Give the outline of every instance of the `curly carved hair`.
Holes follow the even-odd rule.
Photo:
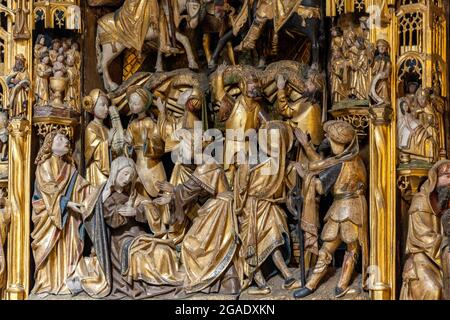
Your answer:
[[[43,144],[40,149],[36,158],[35,163],[37,165],[39,165],[43,163],[51,157],[52,153],[52,147],[54,139],[58,134],[66,135],[64,129],[57,129],[59,130],[54,130],[47,134],[45,137]],[[71,152],[69,151],[63,158],[64,161],[69,163],[73,163],[73,160],[71,156],[70,157]]]

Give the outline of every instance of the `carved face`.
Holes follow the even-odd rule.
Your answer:
[[[100,96],[98,99],[94,108],[94,116],[102,120],[105,119],[108,115],[108,105],[109,107],[108,99],[104,96]]]
[[[246,95],[250,98],[257,98],[261,96],[261,92],[260,88],[259,83],[258,83],[254,81],[248,81],[246,84],[247,88],[246,89]]]
[[[74,62],[74,57],[72,55],[68,55],[66,59],[66,61],[67,65],[71,67],[72,66],[74,66],[75,60]]]
[[[18,71],[23,70],[24,68],[24,64],[22,60],[20,59],[16,59],[14,69]]]
[[[377,48],[379,53],[382,54],[388,53],[387,52],[387,48],[385,44],[379,43],[381,44],[378,44]]]
[[[42,35],[42,37],[40,37],[39,42],[40,45],[45,45],[45,39]]]
[[[200,2],[197,0],[189,0],[186,5],[187,13],[189,18],[188,19],[189,27],[193,29],[195,29],[198,25],[201,6]]]
[[[145,109],[145,102],[140,95],[136,93],[132,93],[130,96],[129,101],[128,100],[130,111],[134,114],[138,114],[144,111]]]
[[[450,164],[446,163],[444,164],[438,168],[438,179],[437,186],[439,187],[443,186],[450,187]]]
[[[336,155],[340,154],[345,150],[345,146],[342,144],[337,142],[330,138],[328,133],[325,133],[326,140],[328,140],[328,142],[331,148],[333,154]]]
[[[59,50],[61,47],[61,43],[58,41],[57,41],[53,43],[52,49],[56,51],[60,51]]]
[[[52,152],[57,155],[59,156],[63,156],[67,154],[69,152],[70,148],[70,144],[68,139],[64,134],[58,133],[53,140],[52,147]]]
[[[124,168],[120,170],[116,178],[116,179],[115,183],[117,187],[123,188],[130,184],[132,181],[134,177],[134,169],[131,167],[124,167]]]
[[[46,56],[42,58],[42,63],[48,65],[50,61],[50,58],[47,56]]]

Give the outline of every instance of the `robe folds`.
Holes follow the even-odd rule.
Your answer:
[[[77,268],[82,255],[83,247],[83,239],[82,216],[67,207],[69,201],[81,203],[89,191],[89,184],[79,175],[74,166],[56,156],[52,156],[37,166],[35,188],[32,203],[32,220],[34,228],[31,234],[32,241],[31,246],[35,263],[35,283],[32,293],[37,294],[71,294],[67,281],[76,274]]]
[[[437,198],[436,189],[438,178],[438,169],[441,165],[448,164],[450,160],[441,160],[434,165],[429,171],[428,180],[424,182],[418,193],[414,195],[408,213],[408,230],[405,248],[406,259],[402,275],[403,281],[400,294],[400,300],[440,300],[443,296],[442,254],[442,250],[447,244],[442,232],[441,217],[442,213],[437,203]]]
[[[5,286],[6,282],[6,257],[5,253],[4,248],[6,241],[6,236],[8,232],[8,228],[10,220],[10,215],[7,209],[4,212],[0,211],[0,291]]]
[[[233,195],[229,188],[223,169],[216,163],[199,165],[188,181],[175,187],[175,202],[177,208],[182,208],[195,201],[200,197],[206,195],[212,196],[198,211],[197,216],[194,220],[182,243],[181,258],[186,274],[184,284],[184,288],[187,293],[200,292],[219,292],[223,294],[235,294],[239,292],[240,288],[235,267],[238,242],[237,222],[233,208]]]
[[[236,174],[235,185],[234,189],[236,210],[239,214],[240,227],[239,231],[241,236],[242,244],[239,254],[239,273],[251,280],[257,270],[264,265],[268,267],[263,270],[271,275],[276,270],[264,262],[273,262],[267,258],[279,247],[287,262],[290,252],[289,231],[286,214],[278,204],[286,201],[285,185],[284,181],[286,166],[286,159],[285,154],[288,142],[281,138],[279,145],[279,158],[272,157],[254,166],[246,165],[240,165]]]
[[[131,204],[136,210],[136,215],[132,217],[122,216],[119,211],[120,207],[130,204],[130,196],[125,193],[112,192],[104,200],[102,196],[106,183],[98,188],[96,194],[91,197],[88,204],[85,219],[86,230],[93,243],[93,246],[100,270],[97,283],[91,279],[82,280],[84,290],[91,296],[98,297],[90,288],[103,287],[102,296],[114,299],[141,299],[173,293],[182,285],[182,274],[179,270],[179,264],[174,245],[172,239],[161,239],[150,233],[149,228],[151,217],[157,210],[155,206],[139,195],[133,200]]]
[[[87,169],[86,170],[86,178],[93,186],[98,186],[104,183],[108,178],[110,170],[110,156],[108,138],[108,130],[105,126],[94,121],[91,121],[86,128],[85,141],[85,157]]]

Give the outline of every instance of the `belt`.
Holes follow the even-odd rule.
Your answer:
[[[364,195],[364,192],[362,191],[356,191],[358,192],[348,193],[343,193],[334,195],[334,199],[337,200],[354,199]]]

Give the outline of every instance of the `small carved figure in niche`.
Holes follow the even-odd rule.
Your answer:
[[[400,149],[400,162],[407,163],[413,160],[422,160],[431,163],[435,162],[437,160],[439,147],[437,142],[417,117],[418,113],[417,100],[414,94],[408,93],[406,97],[399,99],[398,105],[399,105],[397,124],[398,148]],[[414,90],[414,84],[409,89]]]
[[[442,299],[443,287],[443,281],[441,265],[441,248],[443,244],[443,240],[441,227],[441,216],[444,211],[448,209],[450,197],[450,160],[443,160],[436,163],[429,171],[427,180],[421,187],[419,192],[414,195],[408,213],[408,227],[405,252],[407,259],[403,268],[403,282],[400,294],[400,300],[438,300]]]
[[[15,56],[15,64],[13,69],[7,77],[6,82],[10,90],[9,97],[9,107],[10,117],[20,117],[24,116],[27,110],[28,100],[28,93],[30,89],[30,78],[28,73],[26,60],[23,54],[19,54]]]
[[[70,108],[76,112],[81,113],[80,106],[80,80],[81,76],[80,71],[75,64],[75,59],[73,55],[67,53],[66,64],[66,71],[68,80],[67,87],[67,91],[65,97],[65,101]]]
[[[389,106],[391,99],[390,79],[392,66],[389,53],[389,43],[385,40],[381,39],[376,41],[376,49],[375,55],[374,62],[372,66],[372,77],[373,77],[370,88],[369,96],[373,101],[375,105],[381,105],[385,104]]]
[[[353,64],[351,65],[352,69],[350,85],[350,96],[360,100],[368,100],[368,84],[369,62],[369,58],[367,50],[364,43],[364,39],[360,38],[357,38],[355,44],[356,56],[356,60],[350,62]]]
[[[324,219],[325,223],[321,236],[323,243],[321,249],[317,253],[318,215],[315,196],[305,198],[305,203],[311,210],[304,210],[301,222],[301,226],[305,234],[305,249],[319,255],[318,259],[308,280],[304,287],[294,292],[294,297],[299,298],[307,296],[314,292],[325,274],[336,250],[342,243],[347,244],[341,274],[335,290],[336,297],[341,297],[348,291],[350,282],[352,278],[360,249],[362,250],[363,282],[365,278],[365,269],[368,265],[367,202],[365,196],[367,184],[367,173],[363,162],[359,154],[358,140],[355,129],[348,123],[344,121],[329,121],[324,124],[324,129],[331,145],[333,156],[325,159],[309,163],[309,168],[304,168],[300,162],[296,163],[295,167],[301,178],[305,181],[303,185],[305,194],[309,191],[324,195],[332,192],[334,200]],[[307,141],[306,135],[297,129],[296,134],[297,138],[302,145]],[[306,204],[309,200],[312,204]]]
[[[67,71],[65,63],[65,58],[63,54],[59,54],[56,61],[53,64],[53,69],[54,77],[56,78],[60,78],[65,76]]]
[[[36,68],[35,89],[34,95],[35,95],[36,106],[47,106],[50,100],[49,91],[49,79],[53,74],[53,70],[50,64],[50,58],[47,51],[41,55],[40,61]]]
[[[78,42],[74,41],[75,42],[72,42],[71,46],[67,53],[67,55],[72,55],[74,58],[74,62],[77,69],[77,70],[81,70],[81,64],[82,58],[81,60],[81,55]]]
[[[6,253],[4,249],[6,243],[6,239],[8,232],[10,222],[11,218],[9,209],[6,202],[7,201],[4,189],[0,189],[0,293],[6,284]]]
[[[347,79],[349,87],[348,97],[353,99],[357,99],[356,92],[356,88],[354,88],[355,80],[357,76],[357,71],[356,67],[358,62],[360,51],[357,46],[357,37],[355,32],[350,28],[349,28],[344,31],[344,48],[343,50],[346,63],[345,64],[346,70],[345,72]]]
[[[271,294],[271,289],[267,283],[262,269],[272,274],[278,270],[285,280],[283,288],[291,290],[299,288],[301,284],[294,276],[286,264],[290,250],[289,230],[285,213],[278,203],[285,202],[286,198],[284,178],[286,173],[287,161],[287,154],[292,146],[293,140],[293,134],[289,125],[279,121],[271,121],[267,124],[267,131],[259,130],[259,142],[260,150],[269,157],[257,165],[240,164],[236,172],[234,189],[236,214],[240,216],[240,234],[242,241],[239,257],[244,265],[243,270],[246,281],[244,288],[251,285],[254,280],[258,288],[249,288],[249,294]],[[269,265],[274,262],[276,269]]]
[[[348,89],[346,83],[347,79],[345,78],[346,66],[346,61],[340,49],[338,51],[337,49],[332,51],[331,64],[330,63],[331,75],[331,85],[332,99],[333,103],[339,102],[347,98],[348,93]]]
[[[337,51],[340,51],[342,54],[342,52],[344,45],[344,41],[342,29],[339,27],[333,27],[331,30],[331,38],[332,36],[331,45],[331,52],[332,54]]]
[[[59,50],[61,47],[61,42],[59,39],[55,39],[53,40],[52,41],[52,47],[49,52],[50,59],[52,64],[53,64],[56,62],[59,55]]]
[[[441,122],[440,120],[445,109],[437,110],[435,106],[439,107],[441,105],[432,103],[430,89],[419,88],[416,93],[416,114],[418,118],[427,131],[432,137],[436,144],[436,149],[435,151],[436,157],[439,153],[439,147],[440,137],[439,130],[443,130],[443,127],[440,126]]]
[[[93,186],[98,186],[104,183],[108,178],[110,170],[110,161],[111,163],[109,146],[112,139],[113,131],[108,129],[104,124],[104,120],[108,117],[109,98],[99,89],[93,89],[88,96],[83,99],[83,106],[85,111],[94,115],[94,119],[86,126],[85,141],[85,146],[86,178]]]
[[[6,112],[2,111],[0,113],[0,160],[3,161],[8,161],[8,141],[9,137],[8,126],[8,116]]]
[[[68,285],[69,279],[77,275],[77,267],[82,256],[83,248],[83,241],[79,232],[82,225],[82,216],[83,202],[89,193],[89,183],[78,174],[70,155],[70,142],[61,130],[51,132],[46,136],[36,159],[37,164],[35,186],[32,204],[32,219],[34,228],[31,234],[32,242],[31,246],[35,263],[35,270],[33,294],[72,294]]]
[[[63,102],[65,93],[67,89],[67,83],[68,79],[65,77],[66,73],[66,67],[64,63],[65,59],[63,55],[59,55],[56,62],[53,65],[53,71],[54,75],[50,79],[51,99],[51,103],[52,107],[57,108],[65,108]]]
[[[62,47],[60,49],[60,53],[62,52],[65,56],[68,53],[71,47],[71,44],[72,40],[67,38],[68,39],[62,39]]]
[[[43,34],[39,34],[36,39],[36,43],[34,47],[34,67],[36,68],[39,63],[40,63],[42,55],[43,55],[46,51],[48,55],[48,48],[46,45],[46,40],[44,35]]]

